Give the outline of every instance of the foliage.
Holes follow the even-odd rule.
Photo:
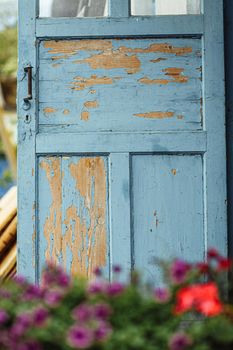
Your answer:
[[[40,286],[30,284],[21,276],[0,284],[0,349],[8,350],[45,350],[49,349],[60,350],[81,349],[104,350],[204,350],[229,350],[233,348],[233,305],[226,302],[225,298],[227,289],[226,278],[226,273],[232,266],[231,261],[219,255],[217,251],[213,249],[208,252],[208,259],[206,263],[190,264],[178,259],[169,264],[163,263],[167,287],[154,289],[142,283],[137,273],[133,273],[130,283],[121,283],[121,268],[117,266],[113,267],[114,281],[109,283],[103,279],[100,268],[95,270],[96,279],[88,283],[84,280],[79,278],[72,279],[59,267],[49,264],[43,273]]]
[[[10,27],[5,29],[5,30],[0,32],[0,79],[11,76],[14,77],[16,76],[17,66],[17,28],[15,27]]]

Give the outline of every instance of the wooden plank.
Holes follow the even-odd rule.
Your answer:
[[[132,194],[133,216],[133,257],[134,267],[142,272],[145,279],[151,281],[156,285],[161,284],[162,280],[161,271],[159,265],[155,263],[154,258],[164,259],[165,260],[177,257],[193,261],[203,260],[205,243],[204,228],[203,185],[203,173],[202,156],[196,155],[136,155],[132,157]]]
[[[206,191],[205,195],[206,225],[206,243],[207,247],[215,246],[222,254],[227,255],[227,230],[226,207],[227,203],[226,198],[226,156],[225,135],[224,74],[224,52],[223,29],[223,0],[204,0],[205,25],[204,48],[205,53],[203,74],[204,78],[204,97],[203,95],[205,115],[204,127],[207,131],[207,152],[204,159],[205,175],[205,185]]]
[[[0,214],[8,205],[8,204],[12,202],[12,201],[16,201],[17,203],[17,188],[16,186],[12,186],[9,190],[0,200]]]
[[[130,0],[120,0],[114,1],[116,0],[110,0],[110,16],[112,17],[116,17],[120,18],[125,17],[129,17],[130,13]]]
[[[36,112],[37,108],[36,103],[36,87],[37,55],[35,41],[35,19],[39,12],[38,7],[40,2],[36,0],[21,0],[19,3],[19,54],[18,77],[18,169],[18,236],[17,234],[18,241],[17,245],[18,251],[18,264],[17,269],[19,274],[23,275],[33,282],[36,282],[35,259],[34,255],[36,242],[36,226],[35,222],[36,210],[36,170],[35,147],[36,117]],[[33,67],[32,92],[33,98],[31,102],[30,108],[27,112],[24,108],[23,101],[27,94],[27,79],[25,75],[24,67],[29,64]]]
[[[16,188],[15,188],[9,192],[9,194],[5,200],[3,200],[3,204],[5,202],[4,208],[2,202],[0,205],[0,235],[1,235],[3,231],[9,223],[13,219],[17,212],[17,199]],[[10,201],[7,200],[11,199],[10,200]]]
[[[78,125],[80,131],[122,131],[183,130],[195,130],[202,129],[202,71],[201,40],[197,39],[155,39],[90,40],[60,41],[45,41],[40,44],[40,65],[39,124],[59,125],[63,124]]]
[[[61,132],[62,129],[53,129],[47,128],[45,133],[37,135],[36,146],[36,152],[39,154],[46,154],[89,153],[102,153],[136,152],[187,152],[205,153],[206,149],[206,132],[189,132],[181,133],[177,132],[159,133],[111,133],[89,133],[83,134],[79,133],[78,136],[73,132]]]
[[[0,237],[0,257],[2,258],[5,251],[16,241],[17,227],[17,216],[15,216],[10,223],[3,232]]]
[[[97,18],[77,18],[61,19],[51,18],[47,19],[39,18],[36,21],[36,34],[37,38],[63,38],[67,37],[71,38],[104,37],[119,37],[124,36],[128,37],[137,36],[164,36],[170,35],[174,36],[179,35],[194,35],[201,36],[203,33],[203,15],[188,15],[184,16],[167,16],[149,17],[142,17],[144,16],[125,18]],[[77,28],[79,29],[77,34]]]
[[[4,259],[0,264],[0,278],[6,278],[11,271],[14,267],[16,263],[17,251],[17,249],[16,244],[15,244]]]
[[[128,153],[115,153],[110,155],[110,232],[110,245],[111,247],[110,252],[111,266],[118,265],[122,267],[121,279],[125,281],[129,278],[131,267],[131,223],[130,190],[130,158]],[[111,279],[113,279],[114,275],[111,268]]]

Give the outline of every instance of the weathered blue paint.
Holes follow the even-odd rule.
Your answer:
[[[190,260],[203,259],[208,246],[217,246],[222,253],[226,253],[226,193],[223,65],[222,0],[203,0],[204,15],[188,16],[127,17],[128,9],[125,2],[110,2],[111,14],[123,18],[85,19],[36,19],[36,3],[22,0],[20,4],[21,11],[30,7],[30,16],[20,26],[19,105],[19,213],[20,217],[19,234],[19,270],[32,279],[39,276],[45,258],[64,263],[68,270],[90,276],[95,263],[104,267],[106,275],[112,277],[111,264],[120,263],[125,270],[125,277],[134,266],[146,271],[148,276],[160,280],[157,270],[149,264],[152,256],[167,257],[181,255]],[[31,108],[27,113],[22,107],[22,101],[26,91],[26,80],[22,75],[24,63],[22,57],[34,67],[33,97]],[[25,113],[32,116],[30,123],[24,123]]]

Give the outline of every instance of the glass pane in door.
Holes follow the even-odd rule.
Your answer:
[[[40,17],[103,17],[108,15],[108,0],[40,0]]]
[[[200,7],[201,0],[131,0],[131,14],[134,15],[173,15],[200,14],[201,10]]]

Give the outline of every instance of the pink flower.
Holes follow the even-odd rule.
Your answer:
[[[191,345],[192,345],[192,341],[190,337],[186,334],[183,332],[179,332],[175,334],[174,334],[171,338],[169,342],[169,349],[172,350],[183,350],[187,348]]]
[[[170,293],[168,289],[166,288],[156,288],[154,291],[154,296],[157,301],[161,303],[166,303],[170,298]]]
[[[102,320],[106,319],[111,315],[112,311],[109,305],[107,304],[97,304],[95,307],[95,312],[94,310],[96,318]]]
[[[49,316],[49,313],[47,309],[43,307],[39,307],[38,309],[34,310],[33,315],[33,321],[36,326],[40,326],[39,327],[44,325],[47,320]]]
[[[187,277],[187,273],[188,273],[190,269],[190,265],[186,262],[182,260],[177,259],[172,263],[170,271],[172,281],[177,284],[183,283]]]
[[[57,306],[60,302],[62,298],[62,296],[60,292],[55,290],[54,291],[50,291],[46,292],[45,297],[44,295],[44,299],[46,303],[46,304],[52,307],[53,307]]]
[[[31,301],[29,300],[40,299],[42,296],[42,291],[39,286],[35,285],[29,285],[26,289],[25,294],[24,292],[23,299],[25,300],[27,300]]]
[[[68,342],[73,348],[78,349],[86,349],[90,347],[92,345],[94,338],[93,332],[89,329],[86,327],[77,325],[73,327],[72,327],[69,332],[68,335]]]
[[[88,285],[88,289],[87,289],[90,294],[96,294],[105,293],[106,291],[106,285],[104,281],[95,280],[97,281],[90,282],[89,287]]]
[[[22,336],[30,327],[32,323],[31,315],[28,313],[23,313],[19,315],[18,315],[16,319],[15,323],[12,327],[10,331],[11,337],[14,339]]]
[[[111,329],[110,325],[105,322],[101,322],[95,331],[95,337],[97,341],[102,341],[106,340],[110,336],[112,332],[112,327]]]
[[[73,310],[72,315],[75,320],[82,322],[86,322],[90,320],[92,320],[91,319],[93,315],[93,309],[89,306],[91,305],[84,304],[82,304],[78,306]]]
[[[4,310],[0,309],[0,326],[4,324],[9,320],[9,316],[7,312]]]
[[[122,294],[125,288],[125,287],[122,283],[118,282],[114,282],[110,284],[109,283],[107,290],[107,294],[110,296],[116,296]]]
[[[101,268],[97,267],[96,267],[93,272],[96,277],[101,277],[102,276],[102,272]]]
[[[19,350],[40,350],[42,349],[39,343],[38,343],[34,341],[27,341],[23,343],[18,345],[16,349]]]
[[[207,253],[208,260],[209,259],[218,259],[220,256],[219,252],[214,248],[210,248]]]

